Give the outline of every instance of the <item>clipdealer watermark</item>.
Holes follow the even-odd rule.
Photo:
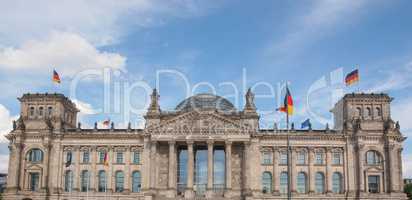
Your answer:
[[[97,85],[103,89],[103,95],[101,99],[101,107],[93,109],[95,114],[100,114],[109,115],[113,114],[120,115],[123,122],[131,122],[132,115],[137,115],[140,122],[133,122],[141,125],[145,114],[151,102],[151,97],[154,87],[162,97],[162,91],[167,90],[161,86],[165,84],[172,88],[173,92],[178,91],[188,98],[197,94],[206,88],[210,94],[219,96],[218,101],[224,101],[228,98],[237,110],[242,110],[244,105],[244,99],[249,87],[253,93],[258,87],[260,92],[255,92],[254,97],[254,102],[258,105],[261,100],[270,100],[273,104],[270,109],[261,109],[257,106],[257,111],[261,117],[260,124],[261,127],[271,127],[275,122],[282,125],[284,116],[275,110],[282,106],[286,85],[290,87],[293,97],[299,97],[299,104],[294,104],[297,117],[308,117],[314,122],[325,125],[333,123],[332,115],[327,112],[343,96],[344,90],[343,78],[344,78],[343,68],[338,68],[325,75],[321,75],[319,79],[308,85],[306,93],[302,94],[293,93],[294,83],[285,81],[273,84],[268,81],[261,81],[252,83],[248,78],[247,70],[244,67],[239,74],[241,77],[241,81],[225,81],[214,84],[206,81],[198,82],[194,82],[190,81],[190,76],[181,71],[174,69],[160,69],[155,72],[155,83],[151,84],[147,81],[141,78],[130,77],[130,74],[122,70],[107,68],[102,69],[90,69],[78,72],[73,77],[70,82],[70,99],[78,99],[78,94],[84,93],[84,88],[81,87],[81,83],[93,80],[98,80]],[[166,79],[171,77],[176,80],[179,80],[179,84],[170,84]],[[173,108],[162,108],[162,111],[173,111]]]

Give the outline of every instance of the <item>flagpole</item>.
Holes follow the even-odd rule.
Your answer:
[[[287,133],[287,154],[288,174],[288,200],[291,200],[292,196],[291,191],[291,177],[292,179],[291,172],[291,150],[289,134],[289,114],[288,111],[286,115]]]
[[[290,145],[289,130],[289,105],[286,105],[286,118],[287,142],[287,163],[288,171],[287,169],[288,175],[288,189],[287,194],[288,200],[291,200],[292,196],[291,191],[291,177],[292,179],[291,172],[291,149]],[[288,91],[288,86],[286,82],[286,88]]]

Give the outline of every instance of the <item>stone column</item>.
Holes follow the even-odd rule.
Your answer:
[[[365,145],[359,145],[357,149],[358,159],[358,165],[357,176],[359,184],[359,188],[358,188],[360,192],[365,192],[365,188],[364,181],[365,180],[364,173],[365,155],[364,151],[363,150],[363,146]]]
[[[274,195],[279,195],[279,190],[280,186],[279,179],[280,181],[279,172],[279,148],[278,150],[275,146],[274,148],[273,153],[273,176],[272,185],[274,185],[273,191]]]
[[[74,151],[72,155],[74,154],[75,155],[75,159],[74,163],[75,167],[75,171],[73,175],[74,181],[74,185],[73,190],[76,191],[80,191],[80,173],[81,175],[80,168],[80,146],[75,146]]]
[[[151,146],[151,157],[149,159],[151,160],[150,167],[150,174],[151,178],[150,183],[150,189],[154,190],[156,187],[157,178],[156,180],[157,164],[157,143],[156,141],[152,141]]]
[[[151,181],[150,169],[152,162],[151,164],[150,151],[150,143],[149,138],[145,137],[144,140],[142,155],[142,157],[141,161],[143,161],[142,164],[143,171],[142,176],[142,189],[143,191],[151,189],[150,188],[150,179]]]
[[[19,177],[20,179],[19,172],[19,168],[21,160],[20,156],[21,152],[21,146],[23,146],[19,143],[14,143],[16,144],[11,144],[9,147],[10,155],[8,171],[9,173],[7,177],[7,192],[12,193],[18,192],[16,191],[19,190]]]
[[[309,168],[308,172],[309,172],[308,176],[309,184],[309,193],[315,193],[315,173],[317,173],[313,171],[314,165],[314,148],[312,147],[311,146],[308,150],[308,160]]]
[[[92,146],[90,149],[89,156],[91,164],[92,172],[91,170],[90,177],[91,177],[90,184],[90,188],[91,192],[94,192],[98,191],[98,172],[96,163],[98,162],[96,147],[97,146]]]
[[[187,141],[187,145],[188,149],[187,154],[188,152],[187,169],[187,184],[185,193],[185,197],[186,199],[193,198],[194,195],[193,190],[194,169],[194,158],[193,145],[193,141]]]
[[[292,150],[290,152],[290,158],[291,156],[290,163],[292,169],[288,178],[290,178],[291,190],[292,193],[297,193],[296,188],[296,178],[295,174],[297,174],[296,167],[296,149],[292,147],[291,146]]]
[[[108,193],[114,192],[115,191],[115,187],[114,178],[115,175],[113,171],[113,161],[114,159],[113,146],[108,146],[107,149],[108,161],[109,165],[107,175],[106,182],[107,186],[106,189]]]
[[[207,183],[207,197],[210,198],[213,196],[213,177],[214,173],[213,168],[213,160],[214,162],[213,155],[214,157],[213,151],[214,145],[214,141],[210,140],[208,142],[207,140],[208,150],[208,165],[207,176],[208,174]]]
[[[329,147],[327,148],[326,149],[326,173],[325,177],[326,183],[326,193],[332,193],[332,183],[331,179],[332,174],[331,165],[331,148]]]
[[[43,162],[45,163],[44,166],[45,166],[43,170],[44,171],[43,176],[43,181],[44,181],[42,185],[43,186],[45,190],[50,190],[51,193],[49,182],[50,166],[50,157],[52,145],[48,144],[44,144],[44,158]]]
[[[225,196],[230,196],[230,194],[232,187],[232,179],[231,162],[232,146],[232,142],[230,141],[226,141],[225,146],[226,160],[225,158],[226,164],[226,187]]]
[[[249,141],[245,142],[244,143],[244,155],[243,162],[244,166],[243,173],[244,188],[243,189],[245,194],[247,195],[251,195],[252,191],[251,190],[251,183],[250,185],[251,177],[250,179],[251,173],[251,168],[250,166],[252,162],[250,159],[250,150],[251,142]]]
[[[169,197],[172,198],[174,198],[176,193],[176,175],[177,171],[176,166],[176,154],[175,141],[169,141],[169,166],[168,183],[168,187],[170,191]]]

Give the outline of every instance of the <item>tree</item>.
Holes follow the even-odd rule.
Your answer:
[[[406,184],[404,187],[404,191],[407,195],[410,200],[412,200],[412,184]]]

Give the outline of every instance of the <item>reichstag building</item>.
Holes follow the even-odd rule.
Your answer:
[[[2,198],[9,200],[172,200],[180,199],[249,200],[269,200],[286,199],[289,193],[293,199],[406,199],[403,189],[402,172],[402,144],[405,138],[400,132],[399,125],[391,119],[390,105],[392,98],[385,94],[346,94],[331,110],[334,116],[334,128],[299,130],[292,127],[291,130],[259,128],[259,116],[256,110],[253,93],[249,90],[245,96],[245,106],[238,111],[229,100],[210,94],[199,94],[184,100],[172,111],[162,111],[159,105],[159,96],[155,89],[151,95],[151,102],[145,117],[145,129],[135,129],[130,126],[124,129],[117,129],[113,123],[103,129],[97,127],[85,129],[77,121],[78,110],[73,102],[61,94],[24,94],[19,100],[21,104],[21,115],[13,125],[13,129],[8,135],[10,154],[7,188]]]

